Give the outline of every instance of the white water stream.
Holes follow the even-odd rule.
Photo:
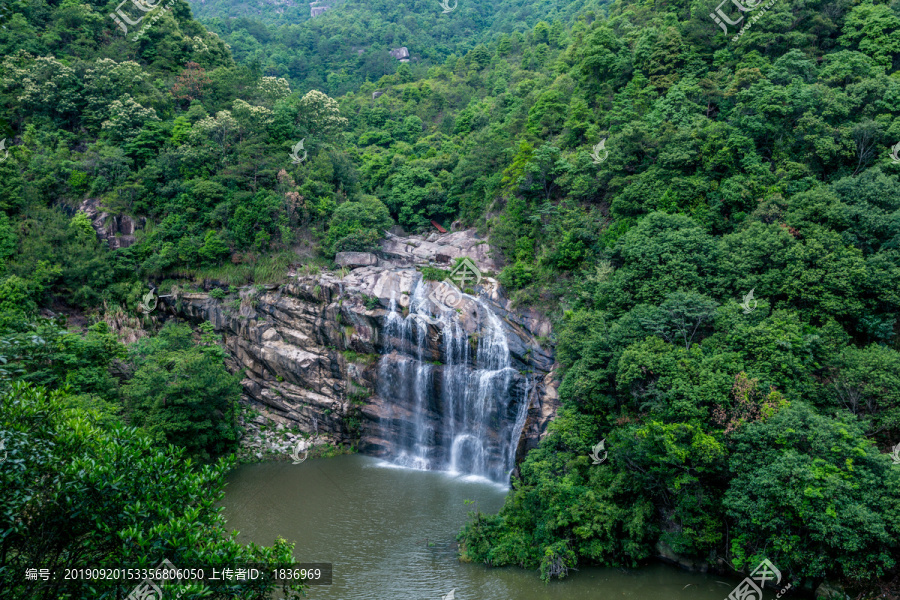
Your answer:
[[[510,353],[502,320],[492,311],[489,304],[477,298],[463,295],[477,305],[479,327],[474,356],[470,356],[470,341],[457,313],[426,298],[427,285],[420,277],[411,292],[408,315],[404,318],[393,296],[383,329],[387,343],[379,367],[379,395],[392,406],[389,421],[401,423],[391,461],[402,466],[426,470],[439,470],[484,477],[492,481],[506,484],[514,464],[515,453],[527,413],[530,382],[526,379],[524,383],[525,394],[521,393],[521,376],[511,365]],[[428,362],[428,323],[436,325],[441,334],[441,365]],[[440,385],[435,386],[434,378],[436,369],[440,369]],[[409,408],[411,415],[399,414]],[[384,437],[390,438],[390,432],[384,430]]]

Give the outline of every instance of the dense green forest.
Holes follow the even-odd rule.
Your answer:
[[[395,222],[410,232],[458,220],[486,234],[506,265],[498,277],[516,303],[550,313],[556,324],[562,407],[541,445],[529,454],[500,515],[475,514],[460,536],[462,558],[497,566],[519,565],[553,578],[583,564],[634,566],[663,549],[750,570],[765,556],[798,585],[834,581],[861,597],[900,595],[900,468],[887,453],[900,441],[900,162],[890,154],[900,135],[900,4],[887,2],[778,0],[735,41],[709,18],[714,2],[506,3],[467,5],[443,15],[437,2],[364,4],[346,0],[319,17],[277,18],[207,2],[208,32],[179,0],[133,42],[110,19],[115,3],[18,0],[0,16],[0,132],[8,152],[0,164],[0,430],[11,456],[0,470],[4,491],[25,480],[32,484],[0,499],[0,589],[6,590],[17,561],[50,564],[82,551],[104,560],[121,547],[137,558],[147,544],[192,557],[205,552],[290,556],[290,547],[242,549],[224,535],[211,507],[237,436],[238,382],[226,372],[215,335],[173,324],[128,347],[118,341],[111,325],[133,320],[148,279],[166,287],[214,280],[224,286],[278,281],[289,265],[328,266],[336,251],[375,249],[383,229]],[[113,214],[147,220],[129,248],[108,249],[79,208],[88,198]],[[151,461],[144,473],[171,483],[168,500],[153,496],[141,515],[123,509],[120,482],[130,460]],[[165,507],[192,507],[204,533],[186,540],[191,523],[169,522]],[[61,509],[83,516],[84,537],[64,537]],[[178,414],[158,398],[178,380]],[[592,465],[590,448],[605,438],[609,460]],[[400,64],[386,52],[403,44],[417,60]],[[309,157],[296,165],[289,154],[300,139]],[[134,537],[138,524],[152,524],[152,539]],[[47,441],[44,453],[24,453],[37,440]],[[106,467],[88,472],[78,466],[89,459]],[[28,525],[15,517],[25,511],[39,515]],[[150,491],[131,480],[138,498]],[[60,494],[71,483],[81,495]]]
[[[490,2],[447,2],[452,11],[444,14],[439,0],[417,0],[410,2],[377,1],[373,2],[323,2],[334,9],[312,19],[307,3],[274,11],[269,3],[256,2],[192,4],[204,24],[228,44],[236,61],[259,68],[267,75],[287,78],[292,88],[320,90],[334,96],[356,91],[362,83],[378,81],[383,75],[394,74],[397,64],[387,51],[403,46],[411,53],[410,73],[417,80],[429,77],[428,68],[449,61],[450,65],[481,43],[497,40],[501,34],[526,33],[539,22],[554,23],[550,37],[557,38],[564,34],[564,23],[572,22],[579,13],[593,13],[608,4],[607,0],[546,1],[525,3],[508,0],[494,0]]]

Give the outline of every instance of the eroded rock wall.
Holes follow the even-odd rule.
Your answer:
[[[317,434],[334,443],[358,444],[363,453],[390,455],[400,428],[384,424],[414,418],[414,407],[402,403],[403,394],[394,394],[379,385],[379,375],[397,352],[401,340],[390,339],[385,330],[387,311],[393,306],[398,313],[408,313],[411,292],[417,284],[429,288],[437,284],[423,281],[417,267],[434,260],[433,254],[413,254],[408,259],[387,253],[378,257],[373,265],[309,275],[291,273],[288,283],[244,288],[238,294],[218,300],[205,293],[184,293],[163,300],[166,311],[196,323],[209,321],[223,337],[230,356],[229,369],[244,371],[243,387],[249,403],[260,411],[259,423],[273,423]],[[516,444],[517,463],[536,444],[556,412],[557,400],[553,353],[539,344],[536,337],[549,335],[549,324],[538,315],[509,312],[509,304],[495,280],[486,276],[477,287],[480,302],[464,301],[458,311],[458,322],[472,340],[477,340],[487,306],[499,317],[509,350],[511,366],[529,380],[528,408],[522,433]],[[443,375],[442,356],[443,332],[438,323],[421,323],[425,330],[424,359],[434,363],[430,397],[440,402]],[[471,238],[458,232],[444,236],[468,249],[476,247]],[[456,253],[438,241],[413,240],[436,252]],[[482,250],[476,254],[482,268],[495,266]],[[440,421],[440,410],[429,406],[429,418]],[[395,237],[392,250],[405,246]],[[383,359],[387,349],[396,351]]]

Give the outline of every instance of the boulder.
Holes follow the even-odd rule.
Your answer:
[[[815,596],[816,600],[850,600],[850,596],[838,585],[828,581],[823,581],[815,591]]]
[[[397,259],[402,259],[417,264],[426,264],[432,262],[448,262],[453,259],[464,257],[471,258],[480,271],[485,273],[500,271],[501,265],[495,259],[486,240],[477,235],[474,229],[439,234],[435,237],[429,236],[428,241],[420,236],[401,237],[388,232],[387,238],[382,243],[382,253],[386,256]]]
[[[99,240],[107,242],[110,250],[129,247],[135,243],[135,231],[143,228],[146,222],[146,218],[135,219],[126,215],[112,215],[101,210],[99,198],[86,199],[80,206],[79,210],[88,216]]]
[[[373,266],[377,264],[377,258],[373,253],[359,252],[338,252],[335,258],[335,263],[341,266],[345,266],[353,268],[358,267]]]
[[[330,7],[330,6],[320,1],[310,2],[311,14],[311,18],[317,17],[327,11]]]
[[[402,61],[406,58],[408,63],[409,53],[407,47],[401,47],[394,49],[390,50],[390,55],[394,58]]]

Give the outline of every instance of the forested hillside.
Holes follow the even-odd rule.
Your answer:
[[[548,37],[556,39],[564,34],[565,25],[583,13],[592,15],[608,4],[608,0],[584,0],[523,3],[509,0],[493,0],[489,2],[446,1],[448,12],[442,10],[441,0],[389,1],[362,2],[358,0],[319,3],[331,8],[312,19],[309,4],[275,10],[265,2],[232,4],[216,0],[192,4],[204,23],[230,45],[235,60],[248,65],[255,65],[268,75],[286,78],[293,87],[318,89],[331,95],[355,92],[360,84],[394,73],[398,61],[389,55],[391,48],[408,47],[410,72],[417,80],[426,77],[429,68],[448,61],[452,64],[479,44],[498,40],[499,35],[528,31],[539,22],[554,23]]]
[[[156,447],[173,442],[204,461],[229,450],[235,437],[226,403],[199,439],[165,423],[165,411],[143,398],[162,387],[175,352],[188,353],[223,393],[183,392],[200,403],[222,401],[233,390],[216,343],[174,329],[125,349],[103,324],[134,317],[148,279],[161,287],[277,281],[289,265],[329,266],[336,251],[376,249],[383,230],[395,222],[410,232],[459,221],[486,234],[505,263],[498,279],[518,303],[554,317],[563,406],[546,439],[528,457],[500,515],[476,514],[459,537],[465,560],[538,569],[546,579],[583,564],[632,566],[657,554],[679,554],[747,570],[766,557],[799,587],[832,581],[863,597],[897,597],[900,553],[900,468],[888,453],[900,442],[900,159],[890,155],[900,138],[900,5],[882,2],[776,0],[736,41],[710,18],[712,1],[571,5],[572,10],[525,2],[517,12],[495,5],[466,5],[444,15],[437,2],[364,6],[349,0],[306,22],[256,21],[205,8],[218,35],[206,31],[179,0],[134,41],[111,21],[112,3],[31,0],[13,5],[0,30],[0,131],[9,154],[0,164],[0,375],[10,404],[0,423],[4,437],[62,435],[63,421],[26,434],[21,420],[60,394],[79,419],[91,413],[101,427],[138,426]],[[80,208],[86,200],[140,224],[132,246],[109,250]],[[86,316],[94,325],[79,334],[45,319],[48,311]],[[421,60],[400,64],[385,52],[402,44]],[[589,452],[602,439],[609,458],[594,465]],[[302,139],[301,161],[289,154]]]

